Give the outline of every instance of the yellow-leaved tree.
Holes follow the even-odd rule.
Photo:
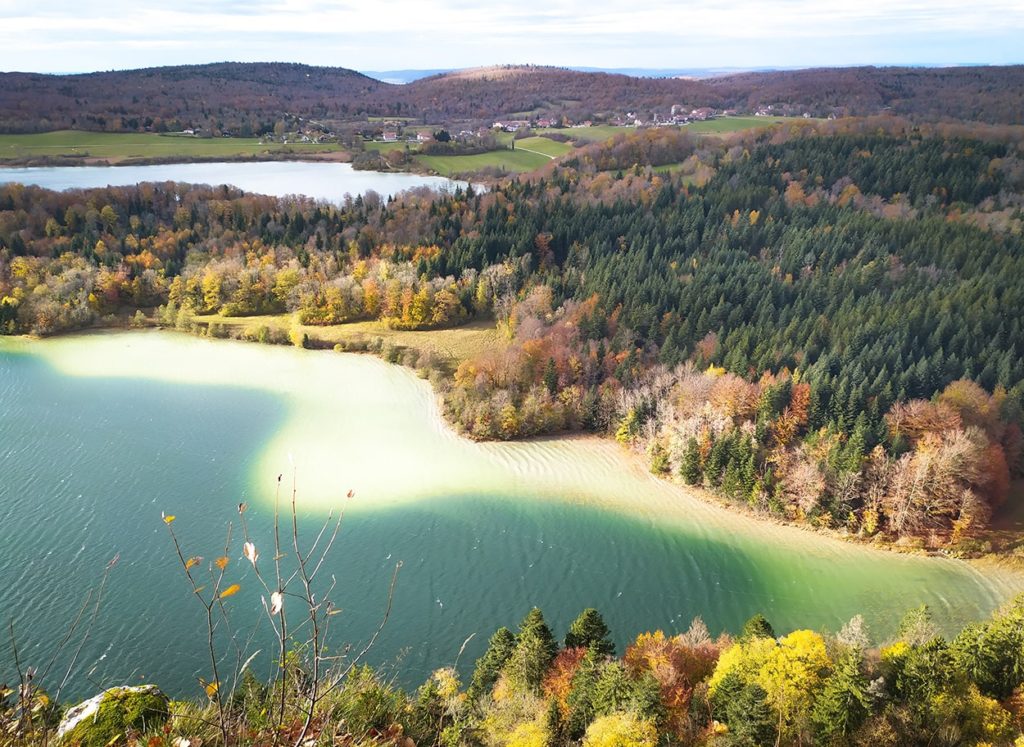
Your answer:
[[[658,741],[657,728],[649,721],[638,717],[632,713],[617,712],[600,717],[593,721],[587,729],[583,739],[583,747],[655,747]]]
[[[798,728],[806,723],[814,697],[831,665],[822,636],[810,630],[798,630],[781,639],[758,672],[757,681],[767,694],[767,700],[779,716],[780,731],[784,733],[788,730]]]
[[[822,636],[810,630],[798,630],[778,640],[760,636],[736,643],[720,655],[714,674],[709,681],[709,691],[713,696],[729,675],[735,676],[742,685],[756,685],[764,692],[765,700],[775,715],[777,730],[784,735],[794,735],[807,727],[814,699],[832,665]]]

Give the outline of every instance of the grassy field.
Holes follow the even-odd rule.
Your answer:
[[[596,142],[606,140],[617,134],[632,132],[636,129],[632,127],[621,127],[610,125],[598,125],[589,127],[557,128],[542,129],[537,131],[543,133],[560,133],[572,138],[585,142]]]
[[[478,321],[456,328],[420,331],[392,330],[380,321],[367,321],[321,327],[298,325],[291,314],[249,317],[196,316],[193,321],[200,324],[219,324],[225,327],[239,327],[255,329],[261,326],[287,331],[299,328],[313,339],[332,344],[364,342],[380,337],[387,343],[424,352],[430,352],[454,366],[461,362],[498,346],[501,342],[493,321]]]
[[[444,176],[456,175],[491,168],[513,173],[523,173],[539,168],[550,162],[550,158],[546,155],[518,150],[499,150],[475,155],[435,156],[417,156],[416,160],[424,167]]]
[[[744,116],[730,116],[699,122],[694,122],[685,126],[685,130],[700,134],[721,134],[787,123],[815,121],[799,117],[766,117]]]
[[[20,135],[0,135],[0,162],[24,162],[48,158],[90,162],[122,163],[159,159],[208,159],[257,156],[275,154],[280,156],[343,152],[339,144],[289,143],[261,143],[257,138],[202,138],[144,133],[97,133],[78,131],[59,131],[47,133]],[[418,156],[417,160],[424,167],[445,176],[467,173],[488,168],[514,173],[531,171],[570,151],[571,145],[535,135],[516,141],[517,151],[500,150],[484,154],[464,156]],[[809,121],[801,118],[743,116],[721,118],[687,125],[685,129],[700,135],[716,135],[780,123]],[[608,139],[620,133],[634,132],[634,128],[601,125],[585,128],[548,129],[541,132],[558,132],[583,142],[595,142]],[[407,147],[405,143],[368,142],[367,150],[386,152]],[[512,142],[512,134],[503,133],[498,136],[503,145]]]
[[[367,141],[363,144],[367,151],[375,151],[380,153],[384,153],[399,150],[403,150],[407,145],[412,148],[416,148],[416,144],[402,142]]]
[[[343,150],[338,144],[291,143],[287,144],[275,143],[261,144],[257,138],[203,138],[163,135],[151,133],[98,133],[78,131],[57,131],[46,133],[19,135],[0,135],[0,162],[51,157],[66,157],[106,161],[111,163],[147,159],[186,158],[212,158],[262,155],[267,153],[298,154],[337,152]]]
[[[572,144],[555,141],[545,137],[537,136],[532,136],[515,141],[515,146],[517,150],[534,151],[555,158],[563,155],[573,149]]]
[[[683,129],[699,134],[720,134],[768,126],[781,123],[815,121],[797,117],[776,117],[730,116],[699,122],[695,122],[682,126]],[[597,125],[590,127],[580,127],[537,130],[543,133],[560,133],[584,142],[596,142],[609,139],[617,134],[635,132],[635,127],[619,127],[611,125]]]

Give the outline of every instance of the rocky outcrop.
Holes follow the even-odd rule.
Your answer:
[[[58,727],[58,742],[63,745],[80,745],[84,747],[103,747],[132,731],[141,732],[163,724],[167,720],[169,701],[166,695],[154,685],[111,688],[69,709]]]

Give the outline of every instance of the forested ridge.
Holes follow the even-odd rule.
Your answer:
[[[734,109],[750,113],[771,106],[773,115],[862,116],[890,112],[924,121],[959,120],[1004,124],[1024,124],[1024,66],[932,68],[828,68],[741,74],[700,80],[649,78],[539,66],[507,66],[454,72],[421,79],[405,85],[386,84],[345,68],[279,63],[224,63],[63,75],[16,72],[0,73],[0,132],[38,132],[70,128],[97,131],[179,131],[186,128],[248,136],[271,133],[279,119],[340,123],[375,116],[411,117],[423,122],[475,121],[490,126],[494,119],[530,113],[579,121],[636,112],[648,122],[656,111],[664,118],[674,105],[692,108]]]
[[[475,317],[494,317],[508,344],[462,364],[442,386],[448,418],[467,435],[479,438],[512,438],[579,429],[607,432],[648,456],[653,471],[714,490],[755,510],[850,532],[976,551],[986,547],[975,537],[1008,498],[1010,480],[1020,474],[1024,363],[1020,311],[1024,306],[1024,246],[1021,237],[1024,171],[1019,142],[1011,137],[987,140],[875,121],[834,129],[786,128],[709,144],[672,131],[650,131],[584,149],[542,175],[499,184],[488,193],[414,194],[387,203],[373,194],[335,206],[170,184],[59,193],[13,185],[0,189],[0,327],[46,334],[85,325],[126,307],[160,308],[157,318],[186,329],[205,314],[229,316],[292,312],[307,326],[377,318],[404,330],[451,326]],[[638,154],[671,154],[679,169],[667,175],[631,160]]]

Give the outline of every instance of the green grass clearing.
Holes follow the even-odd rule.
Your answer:
[[[65,157],[122,162],[139,159],[188,158],[205,158],[253,156],[271,153],[319,153],[344,151],[337,143],[262,143],[256,138],[207,138],[149,133],[100,133],[65,130],[38,134],[0,135],[0,162],[5,161],[50,157],[54,158]]]
[[[772,126],[778,124],[811,122],[818,121],[801,117],[767,117],[745,116],[729,116],[703,121],[696,121],[684,126],[685,130],[699,134],[721,134]]]
[[[558,142],[545,137],[537,136],[533,136],[514,141],[516,150],[521,150],[537,152],[555,158],[561,156],[573,150],[573,146],[569,143]]]
[[[299,325],[292,314],[247,317],[197,316],[193,318],[195,322],[202,325],[217,324],[227,327],[257,328],[263,326],[273,329],[288,331],[298,328],[315,340],[319,340],[330,344],[364,342],[380,337],[387,343],[424,352],[430,352],[454,366],[463,361],[500,346],[502,342],[493,322],[487,321],[475,321],[459,327],[445,329],[420,331],[392,330],[381,321],[367,321],[327,326],[313,326]]]
[[[423,166],[443,176],[448,176],[479,171],[485,169],[496,169],[512,173],[521,173],[535,170],[550,162],[550,158],[546,155],[518,150],[497,150],[481,154],[470,155],[432,156],[422,155],[416,156],[416,160]]]
[[[364,146],[367,151],[375,151],[380,153],[384,153],[399,150],[404,150],[407,145],[413,149],[417,146],[412,143],[407,143],[403,141],[390,142],[378,141],[365,141]]]
[[[620,133],[627,133],[636,131],[634,127],[622,127],[610,125],[597,125],[589,127],[551,128],[536,130],[541,133],[559,133],[583,142],[596,142],[606,140]]]

